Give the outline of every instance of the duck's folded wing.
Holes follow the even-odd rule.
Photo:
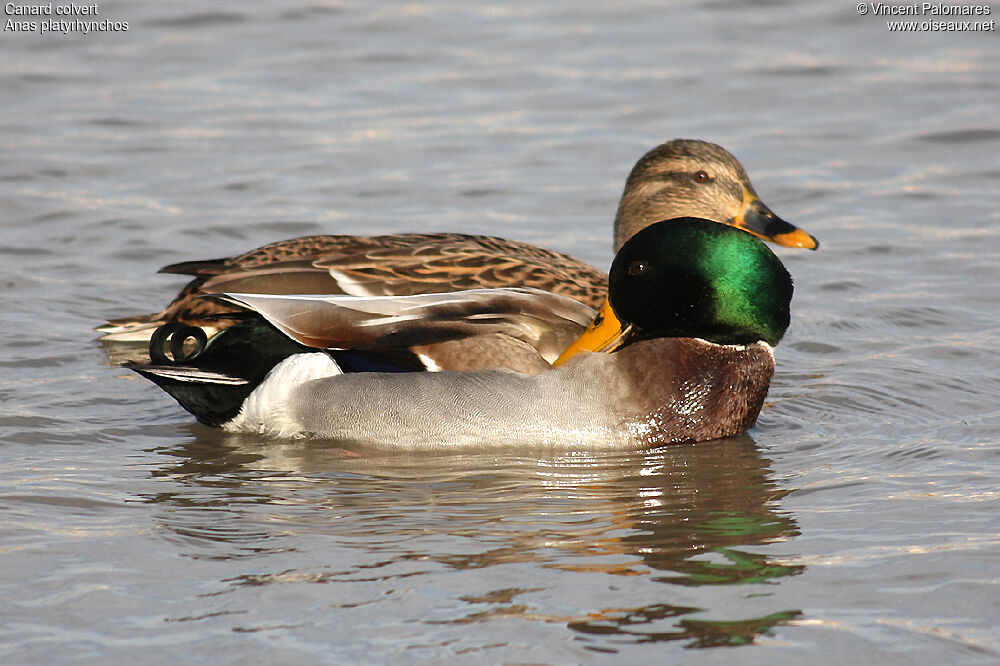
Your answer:
[[[566,296],[592,305],[601,303],[607,278],[605,274],[569,256],[524,243],[494,237],[457,234],[396,234],[384,236],[364,237],[339,236],[312,237],[277,243],[231,259],[177,264],[163,268],[163,272],[190,274],[201,278],[200,293],[342,294],[357,296],[400,296],[527,285]]]
[[[541,356],[550,362],[583,331],[596,315],[593,309],[575,300],[532,288],[510,288],[460,291],[451,293],[385,297],[366,297],[311,295],[282,295],[231,293],[220,296],[227,301],[256,312],[295,341],[310,347],[332,349],[388,349],[420,346],[478,336],[501,335],[519,340],[538,350]]]
[[[363,236],[339,235],[312,236],[280,241],[231,258],[185,262],[164,267],[161,272],[195,277],[162,312],[112,319],[98,329],[106,334],[101,338],[110,341],[146,341],[157,327],[173,320],[215,329],[224,328],[232,323],[223,316],[234,311],[232,304],[202,297],[206,294],[233,293],[275,294],[340,294],[356,296],[397,296],[528,286],[565,296],[598,308],[606,296],[607,274],[571,257],[525,243],[493,237],[446,233]]]
[[[507,288],[525,285],[565,296],[591,305],[601,303],[607,281],[605,274],[569,256],[524,243],[491,237],[448,234],[437,236],[415,237],[410,245],[388,245],[354,253],[335,253],[317,257],[313,265],[318,269],[325,269],[345,294],[360,296],[404,295],[449,292],[462,290]]]

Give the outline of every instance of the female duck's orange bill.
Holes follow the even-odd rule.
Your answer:
[[[816,238],[774,214],[754,193],[744,188],[742,205],[740,211],[730,224],[736,227],[742,229],[764,240],[783,246],[816,250],[820,246]]]

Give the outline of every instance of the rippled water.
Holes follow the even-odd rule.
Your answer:
[[[882,18],[857,15],[855,4],[742,2],[494,4],[237,3],[145,2],[100,2],[100,18],[129,21],[129,32],[82,35],[0,34],[0,225],[0,509],[0,659],[3,663],[216,661],[226,663],[499,662],[995,663],[1000,657],[1000,515],[999,213],[1000,43],[993,33],[889,33]],[[99,346],[91,329],[105,318],[159,309],[183,282],[153,272],[165,263],[232,254],[278,238],[309,233],[445,230],[498,234],[557,248],[605,267],[610,261],[610,223],[627,170],[647,148],[676,136],[716,140],[740,156],[766,203],[822,240],[820,252],[779,251],[797,281],[792,328],[777,352],[779,370],[760,424],[745,438],[629,454],[395,455],[230,437],[197,425],[159,389],[117,368],[115,350]]]

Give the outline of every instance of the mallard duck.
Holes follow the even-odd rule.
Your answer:
[[[237,310],[231,303],[200,298],[204,293],[245,292],[268,294],[344,294],[358,296],[394,296],[501,287],[529,287],[568,297],[596,309],[606,296],[607,274],[569,256],[528,244],[494,237],[446,233],[415,233],[373,236],[331,235],[305,237],[277,242],[228,259],[180,263],[163,268],[161,272],[196,276],[165,309],[158,313],[111,320],[99,329],[109,341],[143,341],[164,322],[177,321],[216,330],[236,321],[219,317]],[[635,165],[627,180],[614,223],[614,245],[616,252],[633,234],[655,222],[689,215],[729,224],[783,246],[817,249],[817,239],[774,215],[756,194],[742,165],[725,149],[710,142],[677,139],[648,151]]]
[[[425,372],[409,353],[412,336],[437,331],[439,322],[419,316],[436,298],[407,304],[407,298],[297,297],[230,294],[225,299],[246,311],[235,324],[209,338],[200,329],[175,323],[158,330],[151,343],[152,364],[130,364],[131,369],[155,382],[204,423],[232,431],[282,437],[311,437],[401,449],[531,445],[609,447],[707,440],[734,435],[753,425],[764,401],[774,369],[773,349],[788,327],[793,282],[781,262],[762,241],[733,227],[702,219],[686,218],[659,222],[639,231],[621,247],[611,267],[606,310],[610,316],[598,316],[583,337],[602,342],[598,352],[591,341],[572,346],[551,369],[534,375],[500,370]],[[546,319],[545,311],[562,297],[538,290],[512,290],[519,303],[508,313],[498,299],[494,314],[499,320]],[[384,330],[366,331],[373,310],[386,319]],[[534,297],[542,300],[530,316],[523,313]],[[485,320],[488,308],[480,308],[468,321]],[[349,340],[366,340],[362,349],[349,349]],[[448,323],[462,319],[452,311],[443,317]],[[455,294],[435,295],[445,305]],[[335,349],[321,349],[333,340]]]

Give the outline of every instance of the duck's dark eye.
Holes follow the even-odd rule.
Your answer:
[[[713,179],[707,172],[703,170],[699,170],[693,174],[693,179],[698,183],[705,183],[709,182]]]
[[[596,316],[590,327],[594,328],[600,327],[604,321],[604,315],[599,312]]]
[[[640,260],[630,263],[627,269],[628,274],[633,276],[642,274],[646,271],[647,267],[646,262]]]

